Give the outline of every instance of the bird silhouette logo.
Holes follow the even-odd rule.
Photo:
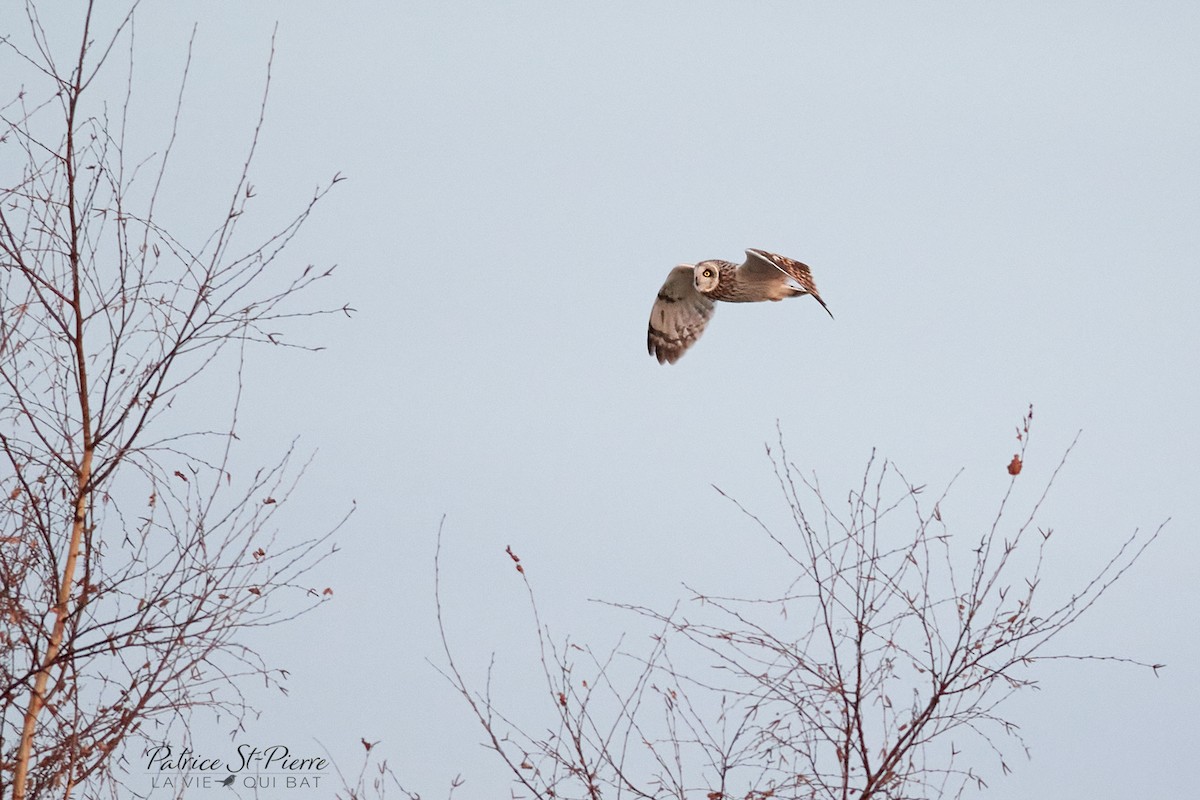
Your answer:
[[[235,775],[231,773],[228,777],[223,780],[221,785],[228,787],[232,785],[235,779]]]

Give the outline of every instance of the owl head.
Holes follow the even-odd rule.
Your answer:
[[[706,294],[716,289],[719,281],[719,264],[713,260],[698,262],[693,268],[694,272],[693,277],[694,286],[699,292]]]

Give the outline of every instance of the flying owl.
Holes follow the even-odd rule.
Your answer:
[[[648,331],[648,351],[662,363],[675,363],[700,336],[714,312],[714,301],[737,302],[777,301],[789,297],[811,295],[833,316],[819,294],[807,265],[783,256],[756,249],[748,249],[746,261],[739,266],[731,262],[716,259],[702,261],[694,265],[682,264],[672,269],[658,294],[651,313]]]

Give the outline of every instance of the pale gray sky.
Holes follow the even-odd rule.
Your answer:
[[[1192,3],[552,3],[146,3],[137,16],[134,122],[149,149],[160,147],[192,22],[199,23],[170,209],[184,233],[215,225],[254,121],[273,24],[279,23],[270,105],[254,179],[264,231],[337,171],[347,176],[291,249],[293,259],[340,267],[319,300],[358,308],[355,319],[315,323],[302,337],[329,347],[318,355],[262,350],[253,356],[241,431],[248,459],[268,459],[296,435],[319,456],[288,517],[301,532],[336,517],[354,498],[360,507],[318,582],[334,587],[335,600],[296,625],[267,633],[261,649],[292,672],[290,697],[264,696],[252,734],[306,745],[316,737],[348,764],[358,759],[358,737],[377,740],[408,787],[434,798],[461,772],[464,798],[507,796],[506,776],[463,704],[426,660],[441,661],[433,618],[432,559],[438,519],[447,515],[444,576],[451,636],[476,678],[496,652],[498,695],[520,709],[544,701],[529,677],[530,619],[504,546],[522,554],[553,630],[607,648],[627,621],[588,598],[670,606],[688,584],[731,595],[787,581],[760,534],[709,486],[714,483],[769,519],[785,514],[763,448],[780,422],[792,459],[841,493],[858,477],[874,447],[917,482],[941,486],[966,467],[952,500],[969,515],[993,509],[1026,404],[1036,405],[1029,491],[1043,481],[1079,428],[1084,434],[1044,513],[1059,539],[1053,578],[1066,593],[1135,529],[1174,519],[1147,557],[1092,611],[1064,646],[1167,663],[1161,675],[1096,664],[1047,664],[1041,687],[1006,708],[1031,745],[1031,762],[1013,754],[1010,777],[984,761],[992,798],[1165,797],[1190,792],[1200,734],[1200,564],[1197,447],[1200,443],[1200,269],[1200,10]],[[660,366],[645,353],[645,323],[656,291],[673,264],[713,257],[737,260],[752,245],[807,261],[836,321],[809,300],[720,308],[704,338],[676,366]],[[21,21],[7,0],[3,28]]]

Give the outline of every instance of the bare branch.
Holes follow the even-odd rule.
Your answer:
[[[1016,692],[1036,686],[1031,671],[1038,661],[1064,658],[1161,667],[1125,657],[1048,655],[1044,650],[1132,566],[1163,528],[1147,534],[1136,531],[1101,570],[1063,603],[1048,603],[1037,593],[1049,534],[1035,526],[1040,510],[1075,443],[1071,444],[1025,513],[1013,511],[1013,483],[1032,479],[1021,467],[1029,453],[1032,408],[1018,429],[1020,445],[995,514],[981,536],[956,532],[943,508],[953,482],[926,503],[925,487],[913,484],[891,463],[871,455],[860,482],[838,502],[788,459],[782,435],[768,452],[792,525],[779,531],[719,489],[781,552],[795,575],[779,594],[725,596],[693,590],[690,601],[667,612],[619,603],[606,604],[652,625],[654,643],[647,654],[629,653],[621,642],[604,658],[569,640],[558,648],[543,625],[524,565],[509,551],[529,594],[553,723],[547,736],[530,735],[495,706],[489,674],[486,693],[474,691],[453,659],[441,610],[440,553],[435,561],[439,623],[450,682],[472,707],[492,749],[508,764],[517,785],[531,797],[764,798],[887,798],[960,797],[968,788],[985,786],[978,762],[989,754],[1006,773],[1011,746],[1026,750],[1017,725],[1005,717],[1001,706]]]

